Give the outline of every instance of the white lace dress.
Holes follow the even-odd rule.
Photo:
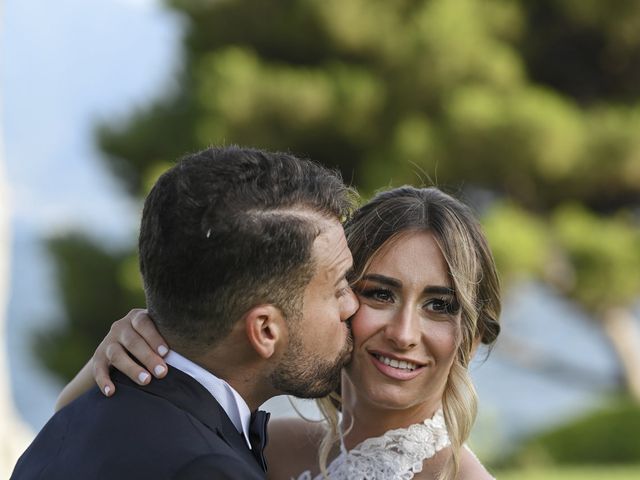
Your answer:
[[[422,471],[423,461],[434,456],[437,452],[450,445],[449,439],[442,411],[438,410],[433,417],[418,424],[385,432],[382,436],[367,439],[348,452],[341,441],[341,452],[328,466],[328,477],[332,480],[411,480],[415,474]],[[323,480],[322,474],[312,478],[310,471],[306,471],[299,476],[297,480]]]

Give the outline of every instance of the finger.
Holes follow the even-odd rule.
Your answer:
[[[156,352],[163,357],[168,353],[168,348],[167,343],[158,331],[154,323],[148,315],[146,310],[138,310],[132,319],[131,323],[133,327],[145,340],[151,347]]]
[[[158,355],[140,334],[132,328],[126,328],[121,331],[120,336],[120,342],[125,349],[139,362],[149,371],[154,373],[156,377],[160,378],[166,375],[167,371],[167,367],[162,357]]]
[[[98,386],[103,394],[108,397],[112,396],[116,391],[115,384],[111,380],[109,375],[109,371],[108,367],[106,363],[97,362],[93,361],[93,376]]]
[[[110,343],[117,342],[114,330],[115,324],[114,324],[105,338],[97,347],[91,360],[92,370],[94,380],[102,392],[107,396],[111,396],[115,391],[115,384],[111,381],[109,369],[110,365],[110,361],[107,355],[107,348]]]
[[[139,383],[144,383],[149,381],[149,376],[148,372],[143,371],[139,366],[133,367],[136,362],[131,362],[129,358],[125,358],[118,353],[119,342],[123,332],[130,331],[134,331],[131,322],[133,317],[138,313],[145,311],[141,309],[134,309],[121,319],[115,322],[112,325],[107,335],[98,346],[95,351],[91,362],[93,377],[102,392],[107,396],[113,395],[115,391],[115,384],[111,381],[109,368],[112,362],[111,358],[115,358],[124,371],[127,369],[122,363],[131,364],[128,368],[130,372],[135,368],[136,372],[132,375],[129,375],[133,380]]]
[[[111,343],[106,348],[105,352],[110,364],[123,373],[133,381],[141,385],[145,385],[150,382],[151,376],[148,371],[132,360],[123,347],[117,343]]]

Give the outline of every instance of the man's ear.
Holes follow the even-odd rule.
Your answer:
[[[247,337],[251,345],[258,355],[264,359],[271,358],[277,350],[278,343],[282,343],[287,332],[285,320],[283,315],[280,309],[270,304],[255,306],[245,314],[244,320]]]

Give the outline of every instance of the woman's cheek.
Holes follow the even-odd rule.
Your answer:
[[[364,329],[365,325],[362,319],[362,314],[366,307],[365,305],[361,304],[360,308],[352,318],[351,321],[351,326],[354,339],[356,343],[365,337],[364,333]]]
[[[379,313],[381,313],[370,307],[361,301],[359,310],[356,313],[352,318],[352,329],[355,342],[363,341],[374,333],[377,327],[376,326],[381,322]]]
[[[459,326],[454,323],[446,322],[429,322],[426,326],[425,336],[430,344],[431,342],[430,348],[442,358],[447,358],[454,355],[458,347],[460,332]]]

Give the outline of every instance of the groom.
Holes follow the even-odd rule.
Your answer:
[[[285,393],[303,397],[320,397],[337,387],[342,366],[349,358],[351,343],[345,321],[357,310],[357,302],[345,279],[352,262],[340,222],[353,208],[353,195],[336,174],[310,162],[285,154],[236,147],[210,148],[186,157],[160,177],[148,196],[143,211],[139,241],[140,262],[148,308],[161,333],[174,349],[165,358],[171,367],[165,380],[140,387],[115,372],[118,394],[108,400],[95,388],[53,416],[18,462],[11,479],[262,479],[267,469],[261,452],[266,441],[264,415],[257,407],[271,397]]]

